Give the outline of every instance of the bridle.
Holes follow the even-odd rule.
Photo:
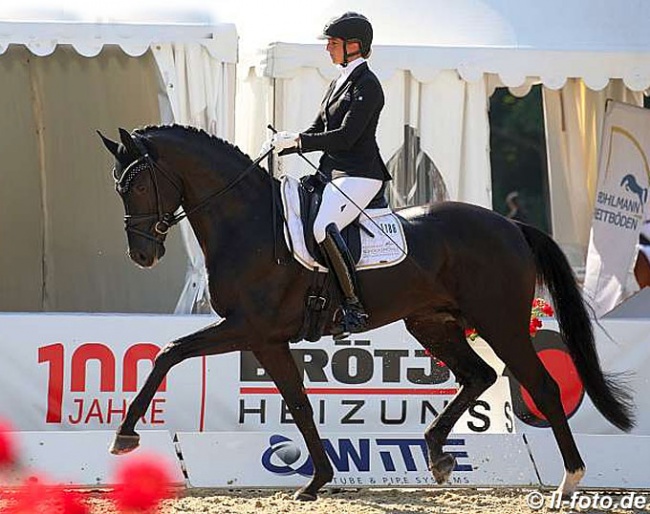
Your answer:
[[[126,212],[124,219],[126,232],[136,234],[162,246],[170,229],[191,214],[199,210],[218,197],[225,194],[231,190],[249,174],[272,150],[271,149],[257,158],[241,173],[223,188],[209,195],[188,210],[176,213],[172,212],[164,212],[157,175],[157,171],[180,193],[182,202],[183,190],[172,173],[167,170],[152,158],[143,142],[134,134],[132,140],[142,155],[129,165],[118,179],[114,174],[117,191],[121,194],[128,192],[132,181],[143,171],[148,171],[151,176],[156,198],[156,212],[144,214],[130,214]],[[155,219],[154,234],[141,230],[133,225]]]
[[[164,212],[156,170],[158,168],[167,181],[174,186],[176,190],[182,193],[182,189],[171,176],[156,164],[149,154],[145,154],[129,165],[122,174],[120,178],[116,180],[116,188],[120,194],[125,194],[130,188],[131,183],[135,177],[146,171],[150,173],[154,189],[156,201],[156,213],[132,214],[127,211],[124,217],[126,231],[137,235],[143,237],[156,243],[162,245],[169,230],[174,223],[175,214],[171,212]],[[139,229],[136,225],[155,219],[154,229],[153,233]]]

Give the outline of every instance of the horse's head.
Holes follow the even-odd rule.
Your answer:
[[[117,191],[122,200],[125,211],[125,229],[127,233],[129,257],[138,265],[145,268],[153,267],[163,256],[165,252],[164,244],[167,233],[174,220],[174,213],[181,204],[182,197],[181,182],[158,164],[147,142],[137,134],[133,135],[121,128],[119,130],[121,143],[110,140],[98,132],[105,146],[115,158],[113,174]]]

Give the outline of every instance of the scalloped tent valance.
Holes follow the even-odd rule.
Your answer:
[[[58,45],[70,45],[82,56],[93,57],[99,54],[104,45],[119,45],[126,54],[134,57],[142,55],[153,45],[167,43],[198,43],[205,47],[213,58],[229,63],[237,63],[237,33],[234,25],[227,23],[193,23],[173,22],[165,23],[129,22],[43,21],[13,21],[0,21],[0,54],[4,53],[11,44],[25,45],[36,56],[46,56],[52,54]]]
[[[525,85],[527,77],[534,77],[547,87],[554,90],[561,89],[569,78],[581,78],[590,89],[600,90],[607,86],[610,79],[622,79],[628,88],[635,91],[647,90],[650,86],[650,49],[646,52],[584,51],[539,50],[516,48],[395,46],[376,45],[371,58],[373,68],[381,78],[387,79],[399,71],[408,70],[420,82],[431,82],[442,70],[455,70],[466,82],[477,82],[485,74],[497,74],[504,86],[515,88]],[[333,78],[337,74],[321,44],[275,43],[268,47],[259,61],[253,63],[258,75],[274,78],[291,78],[299,68],[316,68],[324,77]]]

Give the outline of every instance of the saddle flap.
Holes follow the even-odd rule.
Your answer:
[[[398,264],[406,257],[408,249],[403,227],[399,218],[387,206],[375,209],[366,209],[365,214],[341,232],[352,254],[358,270],[386,267]],[[308,209],[315,209],[321,204],[309,200],[309,195],[300,192],[302,188],[297,178],[284,175],[281,179],[281,195],[286,222],[284,230],[285,240],[295,259],[307,269],[326,272],[327,270],[313,235],[313,223],[316,214],[308,214]],[[309,180],[305,185],[309,189]]]

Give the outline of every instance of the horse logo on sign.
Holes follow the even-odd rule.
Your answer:
[[[625,190],[634,194],[638,195],[641,204],[645,204],[647,200],[648,192],[648,188],[642,188],[637,181],[635,176],[631,174],[627,174],[622,178],[620,185],[624,187]]]

